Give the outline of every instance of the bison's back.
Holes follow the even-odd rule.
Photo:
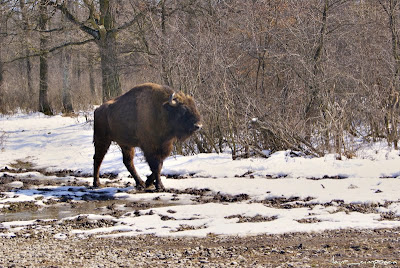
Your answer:
[[[110,137],[111,140],[115,141],[121,145],[132,146],[139,146],[147,140],[156,139],[154,136],[160,135],[160,131],[165,127],[165,114],[162,107],[163,103],[168,101],[169,95],[173,93],[173,90],[156,84],[149,83],[140,85],[134,88],[122,95],[105,103],[95,111],[95,123],[99,132]],[[106,130],[99,130],[102,126]]]

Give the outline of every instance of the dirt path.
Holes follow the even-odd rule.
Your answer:
[[[244,237],[228,237],[212,235],[205,238],[139,236],[114,238],[97,238],[93,236],[79,236],[70,232],[76,229],[89,229],[113,226],[114,222],[103,220],[93,222],[79,216],[76,220],[57,222],[45,222],[41,220],[14,233],[14,237],[8,238],[1,235],[4,230],[0,228],[0,267],[400,267],[400,229],[362,230],[338,230],[319,233],[299,233],[279,235],[264,235]],[[124,212],[169,205],[155,200],[143,202],[123,202],[125,211],[116,209],[118,201],[107,195],[101,195],[91,190],[87,183],[76,179],[77,174],[73,174],[69,171],[47,174],[40,170],[28,170],[43,174],[44,179],[31,178],[28,172],[26,177],[17,177],[16,171],[0,170],[5,173],[0,179],[0,192],[12,191],[12,183],[16,181],[23,185],[23,189],[37,189],[45,193],[51,193],[49,186],[80,186],[79,191],[75,193],[73,188],[67,190],[68,196],[57,196],[46,201],[46,208],[39,209],[35,202],[20,202],[10,203],[2,209],[3,221],[13,221],[15,215],[22,219],[56,219],[61,210],[72,211],[72,216],[90,212],[105,214],[120,217]],[[234,196],[224,195],[204,189],[189,189],[182,191],[170,189],[169,194],[191,194],[197,203],[218,202],[241,202],[250,198],[245,194]],[[275,198],[264,202],[267,206],[285,209],[301,206],[308,206],[306,200]],[[339,203],[335,205],[345,212],[376,213],[376,206],[361,204],[362,205]],[[84,197],[84,203],[70,202],[74,193]],[[258,218],[239,218],[238,221],[268,221],[274,219]],[[399,220],[397,216],[381,214],[382,219]],[[66,179],[50,179],[45,176],[55,176]],[[104,208],[98,212],[99,206]]]
[[[11,238],[0,238],[0,267],[399,267],[400,261],[400,229],[388,230],[350,230],[332,231],[321,233],[300,233],[280,235],[264,235],[248,237],[230,237],[212,236],[205,238],[164,238],[149,236],[122,238],[95,238],[81,239],[75,236],[64,239],[56,239],[52,236],[52,232],[39,232],[28,238],[22,236]]]

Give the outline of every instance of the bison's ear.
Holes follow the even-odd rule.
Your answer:
[[[163,106],[168,110],[171,110],[169,109],[174,108],[178,106],[178,102],[175,97],[175,93],[172,93],[169,98],[168,102],[165,102]]]
[[[176,107],[178,104],[177,100],[175,98],[175,92],[171,94],[169,98],[168,104],[173,107]]]

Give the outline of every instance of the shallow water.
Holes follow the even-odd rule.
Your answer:
[[[54,219],[58,220],[69,217],[85,214],[91,214],[106,215],[119,216],[129,212],[144,209],[148,209],[156,207],[162,207],[178,205],[182,205],[183,203],[175,201],[157,200],[153,200],[134,202],[115,199],[117,200],[83,201],[67,203],[59,203],[45,207],[40,208],[37,210],[26,210],[18,212],[8,212],[0,215],[0,222],[23,221],[35,220],[39,219],[43,220],[48,219]]]
[[[60,219],[74,216],[82,214],[112,214],[113,210],[107,207],[118,205],[118,210],[122,210],[131,211],[129,207],[124,207],[123,201],[117,200],[108,200],[106,201],[95,201],[68,203],[61,203],[46,207],[40,208],[37,210],[29,210],[18,212],[11,212],[1,215],[1,222],[17,221],[21,221],[41,219]]]

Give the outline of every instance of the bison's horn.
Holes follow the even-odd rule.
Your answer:
[[[176,106],[177,105],[177,101],[173,98],[175,98],[175,92],[171,94],[169,98],[169,104],[172,106]]]

